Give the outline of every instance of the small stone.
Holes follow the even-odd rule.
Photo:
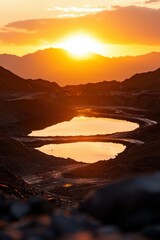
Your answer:
[[[33,235],[29,235],[23,239],[26,240],[45,240],[45,238],[42,238],[44,237],[36,234],[31,234]]]
[[[50,217],[46,215],[43,215],[39,217],[38,220],[39,223],[45,226],[49,226],[52,222],[51,218]]]
[[[94,237],[90,234],[92,233],[86,232],[81,232],[79,233],[78,233],[70,235],[71,234],[67,235],[65,235],[60,239],[63,240],[93,240],[96,238],[92,238]]]
[[[4,232],[1,232],[0,230],[0,240],[13,240],[10,236],[6,236],[8,235]]]
[[[105,226],[98,228],[97,233],[101,235],[105,235],[104,234],[106,235],[115,234],[119,233],[119,229],[115,226],[110,226],[112,225],[108,226]]]
[[[30,210],[30,206],[25,203],[20,203],[16,202],[18,203],[13,203],[11,206],[10,211],[12,215],[15,219],[19,219],[23,217],[28,214]]]
[[[54,216],[54,225],[56,230],[58,234],[69,233],[75,233],[88,230],[95,230],[98,225],[95,225],[95,223],[90,222],[89,218],[87,218],[80,214],[76,216],[70,215],[61,214],[57,214],[55,215]]]
[[[19,230],[15,229],[10,229],[6,231],[7,236],[11,237],[12,240],[21,240],[23,236],[21,232]]]
[[[43,200],[39,198],[35,198],[31,199],[29,203],[30,203],[31,210],[31,214],[36,215],[47,214],[51,214],[52,210],[52,205],[50,203]]]
[[[0,229],[2,229],[6,227],[7,226],[7,222],[6,221],[0,220]]]
[[[149,239],[159,240],[160,238],[160,225],[151,225],[153,226],[149,226],[145,228],[142,230],[142,234],[146,237],[151,238]]]

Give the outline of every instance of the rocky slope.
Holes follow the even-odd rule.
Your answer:
[[[13,197],[14,198],[19,198],[23,199],[28,198],[32,196],[32,197],[39,194],[39,192],[35,189],[34,189],[30,186],[19,176],[14,175],[14,174],[7,169],[6,170],[7,165],[6,163],[6,167],[0,167],[0,190],[4,192],[5,194]]]
[[[39,80],[34,81],[30,80],[25,80],[17,76],[4,68],[0,67],[0,128],[7,126],[7,127],[12,126],[17,124],[20,127],[29,127],[33,124],[32,128],[37,127],[41,128],[42,124],[44,127],[50,123],[56,122],[64,118],[69,118],[73,115],[73,111],[63,103],[59,101],[60,96],[63,94],[63,90],[55,83],[51,83],[47,81]]]
[[[67,119],[73,116],[74,111],[63,104],[59,102],[58,96],[61,94],[61,88],[55,83],[39,80],[35,81],[29,80],[25,80],[15,75],[9,71],[1,67],[0,68],[0,167],[4,167],[12,173],[20,175],[31,174],[37,172],[41,172],[46,170],[53,169],[57,166],[73,163],[73,161],[65,161],[65,160],[48,156],[24,145],[11,136],[27,134],[33,129],[44,127],[54,122],[57,122],[63,119]]]
[[[136,91],[136,90],[140,91],[144,91],[148,90],[149,91],[160,90],[160,68],[157,70],[145,73],[141,73],[133,75],[132,77],[122,82],[121,86],[119,87],[123,90],[132,91]]]
[[[70,160],[66,160],[46,155],[38,151],[28,147],[12,138],[7,136],[8,135],[1,134],[0,137],[0,167],[2,167],[6,168],[12,172],[18,174],[22,176],[26,175],[30,175],[37,172],[41,172],[53,169],[61,165],[74,163],[74,161]]]
[[[154,109],[159,109],[160,99],[160,69],[145,73],[136,74],[122,82],[111,81],[109,82],[106,81],[94,84],[88,83],[90,84],[78,85],[72,85],[64,87],[64,89],[68,96],[67,100],[69,104],[73,105],[80,105],[115,106],[131,107],[142,108],[148,108],[149,110]]]

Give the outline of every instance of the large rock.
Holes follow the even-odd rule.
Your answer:
[[[80,209],[81,210],[89,213],[104,223],[118,225],[122,230],[129,231],[133,231],[142,229],[145,226],[152,224],[159,223],[160,221],[160,173],[156,173],[156,174],[134,178],[109,185],[101,189],[98,189],[96,192],[92,194],[81,204]]]

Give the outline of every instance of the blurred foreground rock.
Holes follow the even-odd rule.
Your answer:
[[[95,193],[90,194],[86,200],[80,205],[80,210],[88,213],[98,219],[103,223],[108,225],[112,224],[118,226],[121,230],[126,232],[133,231],[140,231],[142,230],[145,235],[150,235],[152,231],[158,235],[158,238],[152,238],[155,239],[160,239],[160,173],[151,175],[134,178],[120,182],[111,184],[102,189],[98,189]]]
[[[3,240],[44,240],[56,239],[77,240],[135,240],[160,239],[160,173],[159,173],[148,176],[144,176],[131,179],[117,183],[111,184],[102,189],[100,189],[93,193],[81,204],[79,208],[65,209],[59,209],[52,203],[39,198],[34,198],[27,200],[16,200],[0,194],[0,239]]]

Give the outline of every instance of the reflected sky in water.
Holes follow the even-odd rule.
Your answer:
[[[111,158],[113,158],[118,154],[124,151],[126,147],[125,145],[115,143],[95,142],[78,142],[76,143],[54,144],[51,144],[45,145],[37,149],[49,155],[52,155],[58,157],[67,158],[71,158],[77,161],[82,161],[87,163],[91,163],[96,162],[99,160],[107,160]]]
[[[98,135],[98,134],[102,135],[109,134],[117,132],[121,132],[130,131],[134,130],[140,126],[136,123],[134,123],[127,121],[121,120],[108,118],[104,118],[86,117],[74,117],[72,120],[59,123],[55,125],[53,125],[42,130],[34,131],[28,136],[77,136],[82,135],[86,136],[93,135]]]

